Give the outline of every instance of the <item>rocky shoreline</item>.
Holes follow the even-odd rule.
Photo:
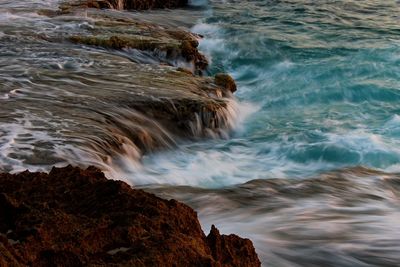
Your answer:
[[[74,167],[68,166],[64,168],[53,168],[49,174],[25,172],[18,174],[0,174],[0,266],[7,266],[261,266],[251,241],[234,235],[221,235],[214,226],[207,237],[203,233],[195,212],[189,207],[174,200],[164,200],[142,190],[132,189],[127,183],[107,179],[102,172],[92,166],[84,170]]]
[[[90,167],[85,170],[77,167],[68,166],[63,168],[54,168],[48,173],[26,171],[18,174],[0,174],[0,266],[261,266],[251,241],[234,235],[223,235],[213,226],[208,237],[203,233],[195,211],[185,205],[174,200],[164,200],[144,191],[135,189],[123,182],[110,180],[96,167]],[[93,97],[136,111],[117,118],[130,120],[130,124],[125,124],[104,111],[104,124],[108,129],[89,146],[100,155],[124,154],[128,135],[130,144],[143,153],[171,145],[168,141],[171,135],[187,138],[194,138],[211,135],[218,135],[220,130],[229,130],[230,124],[227,111],[232,94],[236,90],[235,82],[229,75],[221,73],[211,77],[203,76],[208,64],[206,57],[197,50],[199,36],[182,29],[175,29],[166,25],[156,24],[134,18],[120,18],[117,13],[104,13],[99,9],[133,9],[137,10],[181,7],[187,4],[186,0],[159,1],[123,0],[97,0],[81,1],[65,1],[58,10],[41,10],[39,14],[68,20],[75,13],[84,11],[95,22],[86,34],[51,38],[45,37],[48,42],[69,42],[76,45],[105,49],[111,54],[118,55],[132,49],[144,54],[144,62],[129,61],[129,70],[135,73],[136,79],[131,80],[131,98],[119,96],[118,92],[96,95],[96,86],[93,82]],[[159,63],[150,68],[144,67],[143,63],[152,58]]]

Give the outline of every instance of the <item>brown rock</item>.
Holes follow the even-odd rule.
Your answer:
[[[91,36],[72,36],[68,39],[74,43],[96,46],[113,49],[131,48],[143,51],[156,52],[153,54],[157,55],[160,51],[165,53],[165,56],[159,57],[160,62],[169,63],[178,60],[182,60],[193,63],[194,66],[198,73],[207,68],[208,62],[205,56],[198,51],[198,42],[193,35],[184,31],[167,31],[151,28],[140,29],[132,30],[135,28],[126,23],[126,27],[130,26],[131,34],[113,35],[111,37],[98,34]],[[111,31],[109,25],[105,26],[104,25],[97,26],[96,31],[101,32]],[[119,23],[123,25],[120,21]]]
[[[207,238],[202,231],[195,212],[189,207],[174,200],[164,200],[143,191],[133,189],[124,182],[108,180],[103,173],[92,166],[85,170],[69,166],[64,168],[53,168],[49,174],[24,172],[16,175],[0,174],[0,266],[172,266],[261,266],[250,240],[240,238],[234,235],[221,235],[214,226]]]
[[[222,87],[227,90],[228,90],[233,93],[234,92],[238,89],[237,88],[234,80],[230,75],[223,73],[219,73],[215,75],[215,84]]]
[[[254,249],[252,243],[249,239],[243,239],[238,236],[233,234],[229,235],[221,235],[216,227],[213,224],[210,233],[207,237],[207,241],[208,245],[211,249],[213,258],[222,263],[223,264],[228,263],[233,266],[246,266],[251,267],[260,265],[257,255],[254,253]],[[243,259],[245,258],[248,260],[245,262],[237,259]]]
[[[188,4],[188,0],[87,0],[88,7],[99,8],[125,9],[132,10],[142,10],[162,8],[171,8],[182,7]]]
[[[193,75],[192,71],[186,68],[178,67],[176,70],[183,73],[193,76]]]

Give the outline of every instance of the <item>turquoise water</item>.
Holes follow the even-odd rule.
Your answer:
[[[211,74],[221,71],[231,72],[240,87],[236,95],[248,115],[230,140],[188,145],[171,157],[157,156],[148,160],[149,166],[161,174],[170,173],[172,182],[180,175],[196,172],[198,165],[213,166],[191,183],[204,186],[239,183],[258,178],[309,177],[325,171],[354,166],[360,166],[392,172],[399,170],[400,156],[400,89],[400,4],[393,1],[302,1],[230,1],[222,3],[212,2],[206,18],[192,29],[205,36],[200,47],[212,60]],[[159,163],[166,159],[165,165]]]
[[[240,86],[238,98],[258,105],[262,108],[248,120],[246,130],[242,137],[260,158],[293,165],[293,170],[284,170],[284,175],[301,176],[306,171],[314,172],[346,166],[360,165],[387,170],[396,167],[400,159],[399,148],[400,126],[398,102],[400,98],[400,5],[394,1],[312,1],[247,1],[243,4],[234,3],[217,6],[212,16],[205,21],[222,29],[217,33],[224,41],[224,48],[210,52],[216,63],[215,69],[219,70],[218,64],[224,66],[233,73]]]
[[[365,267],[400,266],[400,177],[399,173],[400,149],[400,3],[393,1],[245,1],[211,2],[206,18],[199,22],[192,30],[205,36],[199,47],[212,59],[211,73],[222,71],[230,72],[238,82],[239,125],[228,140],[212,140],[182,145],[179,149],[145,157],[142,170],[133,176],[132,183],[165,185],[148,185],[143,188],[166,198],[174,198],[189,204],[197,211],[205,232],[214,223],[224,233],[236,233],[251,239],[264,266],[289,267]]]

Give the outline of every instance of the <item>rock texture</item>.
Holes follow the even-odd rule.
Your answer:
[[[161,62],[173,65],[180,61],[192,64],[195,72],[200,73],[207,68],[208,62],[205,56],[198,51],[198,40],[200,36],[188,32],[187,29],[158,24],[147,21],[136,19],[132,16],[120,17],[118,13],[96,11],[96,9],[88,9],[88,7],[101,8],[105,7],[123,6],[119,9],[148,9],[147,6],[155,6],[159,7],[168,6],[174,7],[184,5],[188,2],[181,0],[162,1],[158,0],[146,0],[124,1],[120,0],[94,1],[71,0],[61,3],[57,12],[53,12],[46,10],[40,10],[40,14],[49,16],[64,15],[78,13],[84,11],[88,17],[95,21],[88,33],[70,36],[69,40],[78,44],[90,45],[119,50],[124,49],[135,49],[151,53]]]
[[[191,65],[192,72],[200,74],[207,68],[208,62],[205,56],[199,52],[198,48],[199,42],[198,43],[199,36],[186,31],[182,29],[174,29],[164,25],[150,23],[135,19],[118,19],[118,17],[106,16],[103,14],[99,15],[94,11],[88,13],[88,16],[97,19],[87,35],[78,35],[72,36],[68,39],[74,43],[100,47],[117,50],[134,49],[147,52],[160,62],[173,66],[181,64]]]
[[[130,10],[143,10],[159,8],[173,8],[186,6],[188,2],[187,0],[87,0],[88,7],[101,8],[107,8],[123,10],[123,9]]]
[[[236,84],[234,80],[230,75],[223,73],[217,73],[215,76],[214,80],[215,84],[224,88],[232,93],[234,93],[237,89]]]
[[[84,170],[70,166],[63,168],[53,168],[49,174],[24,172],[16,175],[0,174],[0,266],[261,266],[251,241],[234,235],[221,235],[214,226],[207,238],[202,231],[195,212],[189,207],[174,200],[164,200],[144,191],[133,189],[124,182],[109,180],[100,171],[93,167]]]
[[[73,9],[78,7],[81,8],[113,9],[122,10],[145,10],[154,9],[177,8],[186,6],[188,4],[188,0],[66,0],[61,2],[60,9],[60,13],[69,13]]]

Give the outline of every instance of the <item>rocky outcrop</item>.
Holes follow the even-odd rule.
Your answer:
[[[147,4],[159,6],[168,5],[173,5],[172,2],[155,0],[151,1],[138,0],[134,1],[119,1],[115,0],[99,1],[92,1],[72,0],[63,2],[59,7],[59,11],[40,10],[39,14],[53,17],[59,15],[65,15],[84,12],[93,22],[87,33],[70,36],[68,40],[74,43],[101,47],[109,49],[121,50],[124,49],[134,49],[142,51],[146,51],[156,57],[160,62],[175,66],[181,62],[192,64],[193,72],[200,74],[207,68],[208,62],[205,56],[199,52],[198,48],[200,36],[192,33],[183,28],[177,27],[172,27],[166,24],[149,22],[148,20],[138,19],[131,16],[120,17],[118,13],[106,12],[90,8],[90,7],[101,8],[108,6],[122,5],[124,9],[147,9],[140,6]],[[177,4],[185,4],[183,0],[175,0]]]
[[[49,174],[24,172],[16,175],[0,174],[0,266],[187,266],[259,266],[260,264],[251,241],[234,235],[220,235],[214,225],[207,238],[202,231],[195,212],[189,207],[174,200],[164,200],[144,191],[133,189],[125,182],[109,180],[100,171],[93,167],[84,170],[70,166],[63,168],[53,168]]]
[[[125,34],[113,35],[109,37],[104,35],[82,36],[71,36],[70,41],[78,44],[82,44],[102,47],[110,49],[115,49],[119,50],[124,49],[134,49],[151,52],[162,62],[169,63],[174,66],[173,61],[183,60],[194,65],[194,71],[198,73],[204,70],[208,65],[208,60],[197,50],[198,42],[193,35],[190,34],[180,35],[178,31],[174,32],[169,32],[165,31],[162,38],[159,36],[155,37],[138,34],[131,35]]]
[[[236,84],[234,80],[230,75],[223,73],[218,73],[215,75],[214,82],[215,84],[224,88],[230,92],[233,93],[237,90]]]
[[[87,15],[95,20],[87,35],[78,35],[70,36],[69,39],[73,43],[100,47],[117,50],[130,49],[134,49],[145,52],[154,57],[160,62],[174,66],[179,66],[179,64],[191,65],[192,72],[199,74],[207,68],[208,62],[205,56],[199,52],[198,48],[200,36],[178,28],[172,28],[166,25],[155,24],[132,18],[119,19],[116,14],[108,14],[108,16],[91,11]]]
[[[132,10],[143,10],[161,8],[171,8],[182,7],[188,4],[188,0],[87,0],[88,7],[99,8],[107,8],[116,9],[123,10],[121,9]]]
[[[73,9],[77,8],[89,8],[106,9],[129,10],[139,10],[160,9],[169,8],[167,9],[183,7],[188,4],[188,0],[66,0],[61,3],[60,8],[59,14],[63,14],[68,13]]]
[[[200,36],[190,32],[184,27],[176,27],[161,19],[154,23],[145,18],[136,16],[133,12],[117,12],[88,8],[79,1],[67,1],[61,5],[59,14],[50,14],[41,9],[41,14],[51,16],[53,21],[60,23],[76,23],[77,18],[83,17],[86,26],[62,36],[54,35],[45,39],[53,43],[62,42],[74,54],[92,63],[81,70],[94,75],[89,80],[86,75],[78,74],[73,78],[79,80],[79,87],[68,87],[68,91],[85,97],[83,116],[91,118],[88,124],[79,123],[79,127],[71,129],[67,126],[60,132],[77,137],[78,145],[84,144],[91,155],[95,155],[96,161],[102,161],[107,163],[114,158],[131,153],[135,154],[133,158],[138,159],[145,153],[174,146],[183,139],[196,139],[206,137],[227,137],[229,132],[235,125],[234,120],[237,110],[232,95],[232,84],[220,79],[203,75],[208,64],[206,58],[198,50]],[[76,115],[72,113],[62,112],[54,115],[67,121],[76,121]],[[55,80],[63,80],[65,75],[71,74],[59,71],[51,74]],[[77,99],[70,93],[62,99],[67,103],[76,103]],[[63,155],[61,159],[68,159],[70,163],[75,160]],[[92,127],[94,119],[100,127]]]

